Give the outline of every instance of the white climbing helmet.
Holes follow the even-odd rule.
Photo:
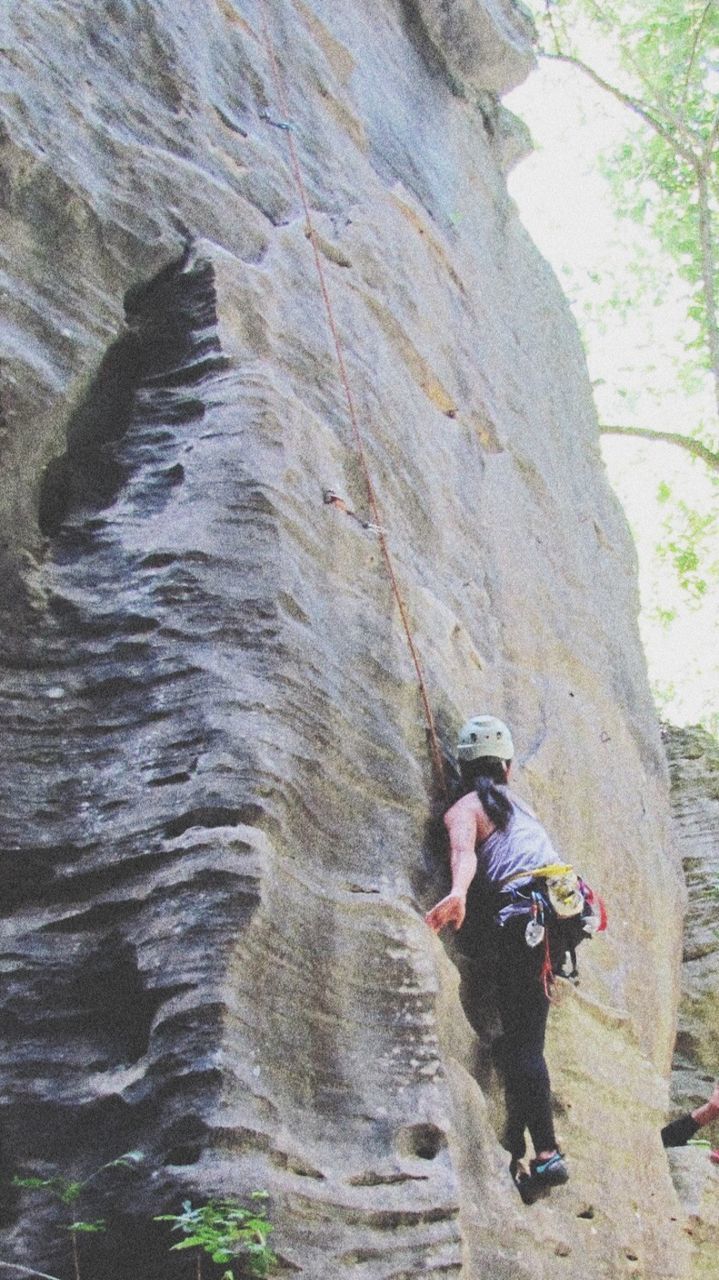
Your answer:
[[[468,762],[484,757],[496,757],[507,762],[514,757],[514,748],[510,732],[506,725],[498,718],[488,715],[475,715],[466,722],[460,730],[457,747],[457,754],[460,761]]]

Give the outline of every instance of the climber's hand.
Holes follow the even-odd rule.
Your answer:
[[[456,930],[460,928],[465,918],[465,899],[458,894],[450,893],[433,907],[425,916],[425,922],[434,932],[438,933],[449,924],[453,925]]]

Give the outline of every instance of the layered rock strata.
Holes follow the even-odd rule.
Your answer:
[[[85,1242],[88,1274],[158,1280],[185,1274],[152,1213],[266,1187],[282,1274],[403,1280],[422,1274],[542,1278],[579,1262],[584,1276],[684,1277],[689,1261],[658,1131],[675,1024],[682,882],[669,836],[666,769],[639,646],[634,551],[603,472],[583,352],[558,285],[522,230],[504,182],[518,139],[497,97],[533,65],[525,18],[508,2],[297,0],[265,7],[257,0],[26,0],[7,9],[1,75],[5,316],[2,542],[5,570],[3,720],[3,881],[6,893],[2,1139],[5,1170],[81,1178],[129,1148],[143,1150],[143,1164],[102,1172],[84,1192],[83,1217],[106,1216],[110,1231]],[[287,149],[288,126],[297,147],[386,534],[446,752],[465,712],[491,707],[512,722],[519,750],[518,787],[538,808],[559,846],[608,897],[611,933],[587,949],[581,983],[554,1013],[550,1052],[562,1137],[572,1161],[572,1184],[528,1211],[509,1184],[482,969],[427,933],[420,914],[446,884],[445,853],[431,819],[440,804],[413,668],[376,538]],[[5,1208],[4,1257],[67,1277],[67,1238],[49,1200],[16,1191]],[[266,16],[291,114],[281,116],[263,24]],[[359,519],[323,501],[330,489]]]
[[[719,932],[717,926],[719,902],[719,745],[712,735],[698,727],[680,729],[666,726],[664,733],[670,767],[673,821],[687,884],[688,906],[684,930],[681,1000],[672,1076],[672,1102],[681,1110],[691,1109],[704,1101],[719,1071]]]
[[[706,1101],[719,1074],[719,930],[717,926],[717,907],[719,903],[719,745],[714,737],[699,727],[679,728],[665,726],[664,735],[670,767],[673,820],[689,893],[685,922],[681,996],[671,1083],[672,1106],[677,1115],[692,1110]],[[670,1165],[686,1219],[686,1230],[692,1245],[692,1275],[701,1280],[715,1273],[719,1233],[719,1168],[709,1160],[709,1144],[719,1148],[719,1124],[715,1124],[696,1135],[702,1144],[669,1152]]]

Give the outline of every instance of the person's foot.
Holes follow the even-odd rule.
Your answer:
[[[565,1184],[569,1179],[569,1173],[565,1159],[562,1153],[557,1151],[544,1158],[535,1158],[530,1161],[531,1180],[539,1187],[551,1187]]]
[[[532,1204],[538,1197],[541,1189],[534,1182],[533,1178],[519,1159],[513,1158],[510,1164],[510,1173],[524,1204]]]

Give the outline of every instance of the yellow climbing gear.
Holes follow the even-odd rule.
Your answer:
[[[536,878],[542,878],[562,876],[572,872],[573,868],[568,864],[549,864],[542,867],[518,871],[505,878],[500,885],[502,889],[514,880],[527,877]]]

